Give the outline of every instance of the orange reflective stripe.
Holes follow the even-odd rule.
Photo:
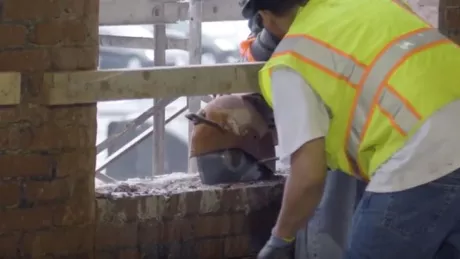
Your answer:
[[[290,55],[303,62],[309,64],[335,78],[343,80],[351,86],[355,87],[362,75],[365,65],[354,57],[338,49],[333,47],[326,43],[304,34],[294,34],[290,35],[287,35],[279,44],[272,56],[273,58],[285,55]],[[294,47],[299,41],[300,39],[302,47]],[[326,55],[330,57],[330,59],[325,59]]]
[[[399,98],[404,104],[414,115],[415,116],[419,119],[423,118],[422,117],[420,114],[410,102],[393,88],[391,85],[387,84],[387,85],[386,89]]]
[[[294,57],[299,60],[312,66],[320,70],[334,78],[341,80],[343,80],[349,84],[349,85],[354,88],[355,86],[356,85],[349,82],[347,77],[335,71],[329,69],[319,64],[312,60],[307,58],[300,54],[293,51],[286,51],[284,52],[277,52],[276,54],[272,55],[272,57],[276,57],[280,56],[289,55]]]
[[[383,115],[385,115],[390,122],[390,123],[396,131],[397,130],[401,135],[405,136],[406,134],[406,133],[396,122],[393,117],[391,113],[380,105],[378,104],[374,105],[379,108]]]
[[[395,43],[400,41],[405,38],[407,38],[417,33],[422,32],[428,30],[428,28],[422,28],[417,30],[416,30],[399,36],[388,43],[376,56],[371,62],[369,66],[367,67],[365,72],[359,83],[358,88],[358,90],[353,101],[352,107],[348,121],[347,130],[347,132],[351,132],[350,130],[353,123],[354,115],[354,113],[356,109],[358,104],[359,98],[363,91],[363,86],[366,81],[368,78],[370,73],[375,66],[375,65],[379,60]],[[346,142],[348,142],[350,136],[347,136]],[[362,138],[363,134],[360,134],[360,138]]]
[[[366,119],[366,122],[360,137],[361,141],[363,139],[369,127],[371,120],[373,114],[377,105],[381,93],[386,87],[387,83],[391,77],[400,66],[408,59],[412,56],[420,52],[433,47],[441,44],[450,43],[450,40],[446,39],[439,39],[438,41],[432,42],[421,46],[410,51],[405,54],[389,72],[385,77],[384,81],[379,85],[377,93],[374,97],[371,104],[371,110],[369,115]],[[421,117],[419,113],[415,111],[414,115],[420,119]],[[400,97],[406,103],[410,103],[406,98]]]
[[[312,41],[342,56],[352,60],[353,61],[358,65],[362,67],[366,65],[348,53],[344,52],[344,51],[337,48],[328,43],[316,38],[306,34],[290,34],[285,36],[283,40],[289,38],[296,38],[301,37]]]
[[[397,43],[416,34],[430,30],[430,28],[421,28],[416,30],[399,36],[391,41],[379,52],[366,69],[366,70],[358,85],[356,94],[352,104],[346,130],[345,143],[346,143],[345,152],[350,156],[349,159],[354,159],[360,168],[360,163],[357,162],[360,143],[363,139],[369,125],[371,116],[375,108],[375,105],[381,93],[377,86],[377,93],[369,93],[373,98],[369,108],[369,113],[365,114],[357,114],[357,109],[363,94],[364,86],[372,72],[377,73],[384,73],[387,71],[375,71],[376,65],[389,50],[393,46]],[[363,169],[361,167],[360,170],[355,172],[361,178],[365,180],[369,180]],[[358,131],[353,131],[351,130],[353,126],[361,129]],[[356,120],[365,120],[364,123],[357,123]],[[379,80],[375,81],[379,83]],[[368,96],[364,97],[368,99]],[[354,140],[351,140],[353,136]],[[354,144],[351,142],[357,142]]]
[[[396,92],[394,88],[388,86],[388,80],[396,69],[410,56],[414,54],[416,49],[425,49],[440,41],[450,42],[434,28],[421,28],[400,36],[389,42],[376,56],[368,67],[351,55],[335,48],[326,43],[307,35],[289,35],[282,40],[273,54],[272,58],[289,55],[324,72],[334,78],[344,81],[357,89],[347,124],[344,151],[356,176],[368,181],[367,176],[357,162],[359,150],[375,108],[379,107],[397,131],[407,134],[417,123],[421,119],[420,115],[407,99]]]

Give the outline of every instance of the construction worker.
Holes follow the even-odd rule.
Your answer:
[[[188,118],[195,123],[191,141],[191,158],[197,163],[202,182],[206,184],[215,184],[262,180],[272,178],[275,171],[275,153],[276,135],[273,118],[273,111],[259,93],[226,95],[215,98],[196,114],[187,114]],[[332,259],[340,259],[343,253],[346,238],[354,208],[363,189],[364,183],[346,175],[338,172],[328,174],[326,188],[322,204],[310,222],[310,226],[299,231],[296,238],[295,257],[301,259],[318,257]],[[253,50],[255,60],[268,60],[279,41],[273,38],[268,31],[253,23],[252,32],[258,38],[248,45]],[[262,235],[258,243],[263,244],[269,236]]]
[[[296,259],[314,258],[341,259],[346,243],[346,239],[353,212],[365,188],[365,182],[343,173],[336,171],[327,174],[324,194],[317,211],[310,221],[307,227],[298,231],[296,235],[295,254]],[[267,61],[270,57],[281,40],[275,36],[270,32],[270,28],[264,28],[260,14],[253,10],[251,0],[241,2],[243,16],[249,21],[248,27],[252,30],[248,38],[240,44],[241,53],[245,61]]]
[[[282,207],[271,237],[258,255],[258,259],[287,258],[296,233],[314,213],[323,195],[327,166],[369,182],[354,216],[353,224],[343,259],[388,259],[459,258],[460,241],[460,141],[458,113],[460,109],[460,88],[457,78],[460,65],[460,48],[416,15],[403,2],[384,0],[252,0],[253,9],[259,13],[264,27],[281,40],[259,75],[261,92],[268,104],[273,107],[280,150],[280,160],[292,167],[286,183]]]

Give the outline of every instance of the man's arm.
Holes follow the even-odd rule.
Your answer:
[[[281,161],[291,165],[291,172],[286,182],[282,206],[273,234],[281,238],[293,238],[298,229],[305,225],[307,220],[312,216],[321,199],[325,182],[327,168],[326,164],[325,143],[324,137],[328,131],[329,117],[325,105],[300,75],[292,70],[284,68],[273,71],[272,78],[273,104],[275,120],[277,127]]]
[[[305,225],[308,219],[312,216],[322,197],[326,175],[326,169],[324,149],[324,138],[318,138],[306,143],[291,156],[291,171],[286,182],[281,210],[273,234],[276,236],[289,239],[295,237],[296,232]]]

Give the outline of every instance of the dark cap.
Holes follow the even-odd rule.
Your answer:
[[[255,1],[251,0],[240,0],[239,3],[239,4],[242,9],[242,15],[245,19],[249,19],[253,17],[256,13],[257,12],[254,7],[253,2]]]

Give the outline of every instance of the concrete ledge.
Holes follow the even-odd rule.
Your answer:
[[[45,73],[44,83],[49,88],[50,94],[48,104],[53,105],[61,105],[87,103],[93,103],[101,101],[132,99],[177,97],[186,96],[200,96],[212,94],[221,94],[251,92],[258,92],[258,72],[264,63],[247,63],[245,64],[231,64],[206,66],[202,65],[182,67],[162,67],[152,69],[136,70],[81,71],[73,72]]]
[[[127,253],[134,259],[139,258],[210,258],[214,259],[225,258],[252,258],[268,238],[277,216],[282,197],[284,178],[274,181],[249,184],[242,184],[213,187],[200,185],[196,175],[178,183],[169,182],[157,184],[158,190],[149,192],[139,183],[119,185],[113,189],[107,188],[98,189],[99,194],[96,200],[97,206],[97,217],[96,244],[97,258],[116,258]]]

